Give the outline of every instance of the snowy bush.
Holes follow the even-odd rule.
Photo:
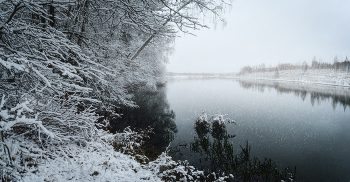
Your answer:
[[[204,112],[202,114],[197,117],[195,121],[195,125],[203,124],[208,126],[209,128],[211,124],[216,124],[220,125],[224,127],[226,122],[228,124],[229,123],[236,124],[236,122],[225,115],[221,114],[216,114],[210,117]]]
[[[95,132],[94,121],[97,117],[87,110],[79,114],[76,113],[76,109],[69,107],[64,107],[58,104],[53,106],[45,103],[25,101],[13,107],[5,103],[12,98],[9,96],[6,100],[6,96],[2,94],[0,118],[0,129],[2,142],[0,151],[1,165],[3,167],[1,172],[4,179],[14,180],[29,172],[33,167],[37,167],[42,161],[59,157],[66,156],[67,145],[73,145],[84,146],[86,142],[92,139]],[[51,111],[42,107],[51,107]],[[31,107],[36,108],[31,110]]]

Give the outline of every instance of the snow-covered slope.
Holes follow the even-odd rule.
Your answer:
[[[95,142],[93,143],[88,143],[88,146],[84,148],[78,148],[75,146],[70,146],[71,150],[69,153],[73,152],[77,154],[74,158],[70,158],[70,156],[64,157],[64,156],[54,159],[49,159],[42,164],[38,164],[38,168],[34,168],[35,172],[31,173],[23,178],[23,181],[102,181],[139,181],[143,180],[154,181],[161,181],[159,177],[157,177],[156,173],[150,170],[146,169],[132,157],[115,151],[112,147]]]
[[[198,181],[205,174],[201,171],[197,171],[194,167],[190,166],[185,162],[176,162],[172,160],[172,158],[164,153],[159,156],[155,161],[143,164],[137,161],[135,157],[118,152],[110,145],[101,141],[93,141],[85,143],[81,146],[73,145],[62,147],[66,154],[53,159],[43,160],[35,167],[27,167],[26,173],[21,175],[17,175],[19,181],[23,181],[27,182],[31,181],[36,182],[53,181],[51,182],[77,181],[81,182],[86,181],[94,181],[98,182],[113,181],[135,182],[138,181],[150,181],[154,182],[161,181]],[[219,178],[215,181],[222,181],[226,178]]]

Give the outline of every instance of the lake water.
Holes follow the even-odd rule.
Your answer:
[[[204,111],[209,115],[221,113],[236,121],[237,125],[231,124],[226,125],[227,132],[237,137],[230,139],[239,152],[239,145],[243,146],[248,139],[251,148],[251,155],[262,159],[266,157],[273,159],[281,168],[297,166],[296,181],[350,181],[350,90],[332,87],[311,86],[293,83],[284,83],[239,81],[230,79],[182,79],[170,78],[165,89],[167,102],[170,110],[174,111],[177,130],[174,139],[171,143],[171,147],[178,149],[178,153],[173,154],[174,159],[185,159],[198,168],[205,167],[202,155],[193,152],[184,144],[191,142],[196,135],[194,128],[194,120]]]

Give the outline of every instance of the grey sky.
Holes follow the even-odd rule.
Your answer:
[[[167,70],[173,72],[238,72],[241,67],[262,64],[275,66],[279,63],[297,63],[305,61],[311,63],[313,56],[325,62],[332,62],[336,54],[340,61],[344,61],[346,55],[350,56],[350,0],[238,0],[232,3],[232,10],[224,15],[228,23],[224,29],[217,27],[217,29],[204,29],[192,32],[198,36],[178,34],[182,37],[176,39],[175,48],[174,53],[170,56]]]

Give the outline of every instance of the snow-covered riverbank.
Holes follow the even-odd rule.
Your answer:
[[[284,70],[276,72],[275,71],[271,72],[260,72],[248,73],[240,75],[231,73],[232,74],[226,73],[225,74],[219,73],[213,74],[205,73],[197,73],[199,74],[191,73],[167,73],[167,79],[185,79],[192,78],[190,79],[217,78],[223,78],[240,79],[269,80],[274,81],[295,82],[311,84],[316,84],[347,87],[350,87],[350,72],[321,69],[310,69],[306,71],[300,70]]]
[[[124,154],[115,150],[111,144],[105,141],[115,140],[116,135],[123,136],[128,133],[111,134],[101,131],[100,136],[95,140],[89,142],[85,142],[81,145],[77,145],[61,146],[65,154],[64,156],[56,156],[56,158],[43,160],[32,166],[25,166],[25,173],[20,174],[15,170],[13,174],[16,180],[21,181],[31,181],[35,182],[54,181],[99,181],[122,181],[126,182],[141,181],[199,181],[203,178],[206,178],[203,171],[199,171],[185,162],[176,162],[164,152],[155,160],[147,163],[136,160],[136,158],[145,158],[145,156],[128,154]],[[215,180],[218,181],[223,181],[226,177],[220,177]]]
[[[285,70],[277,72],[264,72],[252,73],[236,76],[235,75],[236,78],[245,79],[257,79],[266,80],[283,81],[296,82],[313,84],[317,84],[337,86],[350,87],[350,74],[349,72],[329,70],[314,70],[310,69],[306,71],[298,70]]]

